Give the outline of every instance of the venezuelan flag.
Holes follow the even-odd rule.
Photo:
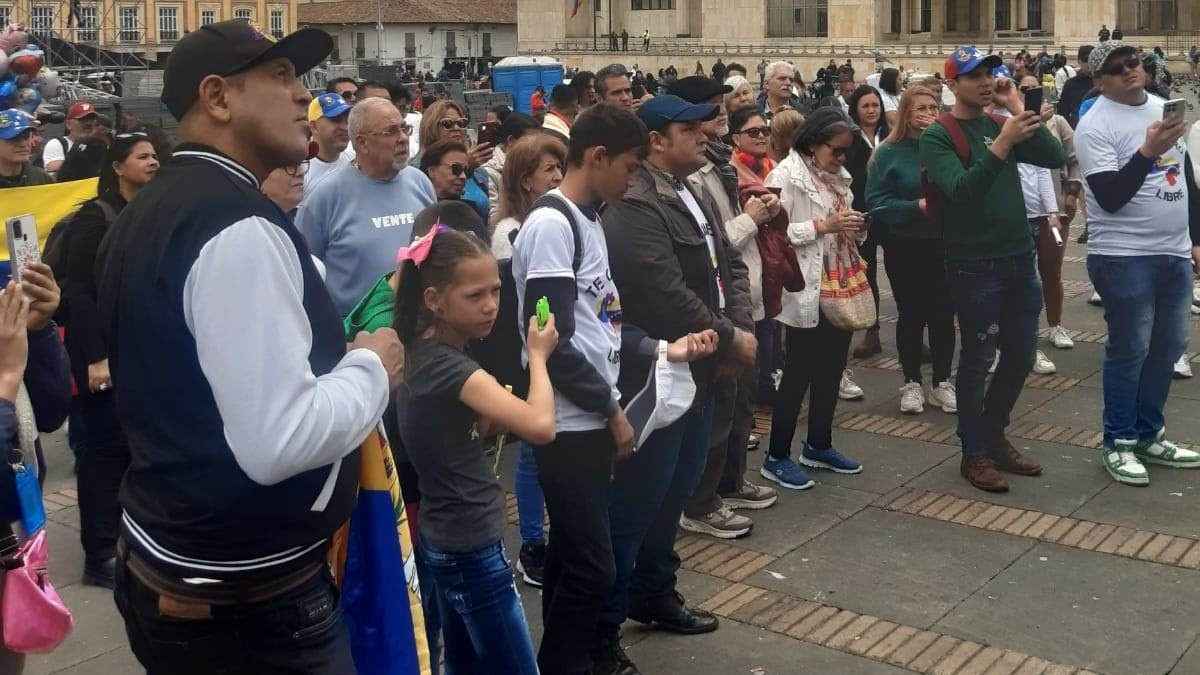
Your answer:
[[[359,673],[375,675],[427,675],[431,672],[411,536],[391,450],[381,422],[361,445],[362,471],[358,500],[349,522],[335,534],[330,554],[335,576],[341,588],[343,616],[349,630],[352,653]]]

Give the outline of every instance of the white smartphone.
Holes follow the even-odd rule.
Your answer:
[[[1163,109],[1163,122],[1164,126],[1171,126],[1184,121],[1184,116],[1187,104],[1185,99],[1173,99],[1165,102]]]
[[[31,264],[40,262],[39,240],[35,220],[33,214],[25,214],[9,218],[5,223],[7,243],[11,262],[11,272],[13,281],[20,283],[23,269]]]

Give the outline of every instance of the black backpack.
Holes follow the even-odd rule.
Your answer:
[[[501,283],[499,310],[491,334],[472,347],[472,354],[477,362],[501,384],[511,386],[514,394],[522,398],[527,396],[529,383],[528,370],[522,366],[523,332],[518,326],[523,324],[518,317],[519,300],[512,270],[512,259],[499,261],[499,272]],[[563,199],[552,195],[544,195],[531,206],[530,213],[542,207],[553,208],[566,218],[572,232],[574,247],[572,266],[574,273],[578,274],[582,258],[582,242],[579,228],[571,209]],[[518,230],[509,233],[510,241],[515,241]],[[579,292],[576,284],[576,298]]]
[[[71,225],[78,216],[82,208],[77,209],[55,223],[47,237],[41,260],[50,267],[60,289],[65,287],[67,279],[67,261],[69,253]],[[101,210],[103,214],[105,225],[110,227],[118,215],[112,205],[102,198],[92,200]]]

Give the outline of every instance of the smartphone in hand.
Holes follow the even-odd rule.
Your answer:
[[[1187,104],[1185,99],[1173,99],[1165,102],[1163,109],[1163,126],[1173,126],[1184,121],[1184,115],[1186,110]]]
[[[500,126],[498,122],[484,122],[478,125],[477,136],[477,143],[486,143],[496,146],[496,135]]]
[[[5,223],[6,239],[11,262],[11,273],[13,281],[20,283],[23,269],[31,264],[40,262],[39,239],[34,216],[30,214],[24,214],[7,219]]]
[[[1044,90],[1041,86],[1024,92],[1024,107],[1025,111],[1032,111],[1040,116],[1044,98]]]

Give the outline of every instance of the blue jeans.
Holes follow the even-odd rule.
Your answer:
[[[632,598],[638,601],[673,593],[680,561],[674,549],[674,543],[684,504],[697,485],[705,467],[708,453],[713,407],[713,394],[710,386],[705,400],[697,401],[689,412],[674,423],[653,433],[632,457],[616,464],[614,478],[609,490],[609,514],[616,575],[604,609],[600,615],[597,630],[600,634],[615,634],[627,617]]]
[[[967,261],[946,261],[947,280],[954,298],[959,321],[961,350],[956,381],[958,404],[958,432],[964,456],[984,454],[984,442],[1001,438],[1035,359],[1038,322],[1043,305],[1042,290],[1032,252],[998,259]],[[988,371],[998,347],[1001,353],[1000,361],[991,382],[987,383]]]
[[[432,547],[424,537],[420,537],[420,545],[433,580],[442,628],[446,675],[492,672],[521,675],[537,675],[534,653],[522,606],[513,579],[510,563],[499,540],[478,550],[467,552],[446,552]]]
[[[1173,376],[1173,365],[1186,349],[1193,277],[1190,258],[1162,255],[1134,256],[1089,255],[1087,261],[1089,275],[1096,290],[1102,296],[1108,332],[1103,366],[1104,440],[1151,440],[1164,426],[1163,410]]]
[[[522,544],[533,542],[545,543],[544,527],[544,513],[545,501],[538,478],[538,469],[532,446],[524,441],[519,441],[519,456],[515,477],[515,491],[517,503],[520,535]]]

